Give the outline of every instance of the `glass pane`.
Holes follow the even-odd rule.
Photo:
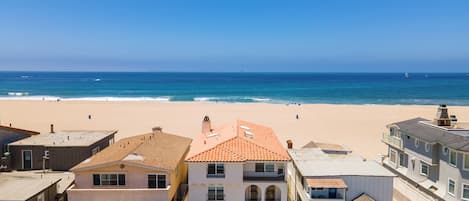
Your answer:
[[[117,175],[119,176],[119,185],[124,186],[125,184],[125,174],[121,174]]]
[[[451,151],[450,154],[450,163],[454,165],[456,165],[456,155],[457,157],[456,153],[457,154],[455,151]]]
[[[469,199],[469,186],[468,185],[464,185],[463,192],[463,198],[465,198]]]
[[[274,168],[275,170],[274,165],[274,164],[266,164],[266,172],[274,172]]]
[[[208,187],[208,200],[215,200],[216,196],[215,198],[215,188],[213,187]]]
[[[216,192],[217,200],[224,200],[224,191],[223,187],[217,187]]]
[[[208,174],[215,174],[216,173],[215,170],[215,164],[208,164]]]
[[[98,174],[93,174],[93,185],[100,185],[100,175]]]
[[[158,188],[166,188],[166,176],[164,175],[158,175]]]
[[[219,174],[224,174],[224,164],[217,164],[216,167],[217,167],[216,170],[217,168],[216,173]]]
[[[156,175],[148,175],[148,188],[155,188],[157,187],[156,182]]]
[[[256,163],[255,166],[255,172],[264,172],[264,163]]]
[[[464,154],[464,168],[469,169],[469,154]]]

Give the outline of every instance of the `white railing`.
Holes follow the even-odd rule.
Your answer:
[[[382,141],[385,143],[395,147],[401,149],[403,148],[403,144],[401,138],[395,136],[391,136],[390,133],[383,133],[382,137]]]

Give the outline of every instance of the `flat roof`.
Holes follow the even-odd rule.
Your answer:
[[[366,160],[359,156],[343,154],[340,155],[336,154],[326,154],[319,148],[304,148],[300,149],[289,149],[288,152],[297,168],[304,177],[312,177],[335,176],[376,176],[393,177],[396,176],[376,162]]]
[[[45,133],[20,140],[9,144],[13,146],[30,145],[34,146],[35,145],[39,145],[51,147],[62,147],[85,146],[89,146],[113,134],[118,132],[115,130],[64,130],[66,131],[61,131],[54,133]]]
[[[48,188],[53,184],[57,183],[57,193],[62,193],[73,183],[74,179],[74,175],[69,172],[50,172],[42,173],[42,171],[23,171],[19,172],[0,173],[0,200],[23,201],[28,199],[40,192]]]

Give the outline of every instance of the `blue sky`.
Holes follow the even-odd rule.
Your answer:
[[[363,0],[346,1],[330,0],[288,1],[223,1],[218,0],[210,1],[89,1],[85,0],[75,1],[33,1],[11,0],[0,3],[0,70],[109,71],[288,71],[337,72],[469,72],[469,1],[395,0],[391,1]]]

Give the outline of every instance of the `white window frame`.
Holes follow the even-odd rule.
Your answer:
[[[22,169],[24,169],[24,152],[30,152],[31,154],[31,169],[33,169],[33,154],[32,150],[21,150],[21,157],[22,165]]]
[[[225,163],[208,163],[207,166],[207,176],[216,176],[214,177],[220,176],[224,176],[226,173]],[[213,164],[215,165],[215,172],[214,174],[210,174],[208,170],[209,165],[210,165]],[[218,173],[218,165],[222,165],[223,167],[223,173]]]
[[[155,175],[156,177],[156,188],[154,189],[164,189],[168,188],[170,184],[169,185],[168,179],[168,175],[159,173],[150,173],[148,174],[147,175],[147,184],[148,182],[148,176],[151,175]],[[158,176],[161,176],[159,175],[164,175],[165,177],[165,188],[158,188]]]
[[[463,170],[468,171],[469,171],[469,167],[466,168],[465,166],[466,162],[466,154],[469,158],[469,153],[463,153],[463,162],[462,166]]]
[[[448,164],[453,167],[457,167],[457,152],[455,150],[449,149]],[[455,158],[456,156],[455,160],[455,164],[452,164],[451,161],[451,153],[454,152],[456,153]]]
[[[115,172],[111,173],[107,173],[101,172],[103,173],[92,173],[92,175],[99,175],[99,185],[94,185],[93,183],[93,186],[111,186],[109,187],[116,186],[127,186],[127,174],[123,172],[113,173]],[[117,185],[103,185],[102,178],[103,180],[103,176],[101,175],[116,175],[117,177]],[[119,182],[119,175],[124,175],[125,179],[124,181],[125,183],[124,185],[120,185]]]
[[[449,151],[449,148],[445,146],[444,146],[442,150],[443,154],[444,155],[448,155]]]
[[[420,161],[420,174],[424,176],[428,176],[430,170],[430,166],[424,162],[422,161]],[[423,168],[421,167],[426,166],[427,168],[427,173],[423,173]]]
[[[431,144],[427,142],[425,144],[425,150],[426,152],[430,152],[431,148],[430,144],[431,146]]]
[[[399,163],[397,163],[398,157],[398,152],[395,150],[394,149],[390,149],[389,161],[393,164],[394,164],[394,165]],[[395,154],[395,160],[397,161],[393,161],[391,160],[392,156],[391,158],[392,152],[396,153]]]
[[[401,167],[405,167],[406,166],[401,165],[401,157],[400,157],[402,154],[404,161],[406,159],[405,154],[404,152],[400,152],[402,153],[398,153],[398,157],[399,161],[398,165]],[[404,164],[408,162],[406,161],[405,161]]]
[[[100,146],[97,146],[93,148],[91,152],[92,152],[92,155],[94,155],[100,152]]]
[[[454,197],[455,197],[456,189],[457,188],[455,180],[451,179],[453,178],[448,178],[447,190],[448,194]],[[449,191],[450,187],[449,189],[450,182],[451,180],[454,184],[454,192],[452,193]]]
[[[45,201],[45,194],[46,193],[42,192],[36,197],[37,199],[37,201]]]
[[[419,146],[420,142],[418,138],[414,138],[414,145],[417,149]]]
[[[224,186],[208,186],[207,189],[207,200],[210,201],[218,201],[220,200],[216,198],[218,198],[218,188],[222,188],[223,190],[223,199],[221,200],[225,200],[225,196],[226,194]],[[210,188],[215,188],[215,199],[213,200],[209,199],[209,193],[208,193]]]
[[[467,186],[469,191],[469,184],[463,183],[461,185],[461,199],[467,201],[469,201],[469,198],[465,198],[463,197],[464,195],[464,186]]]

